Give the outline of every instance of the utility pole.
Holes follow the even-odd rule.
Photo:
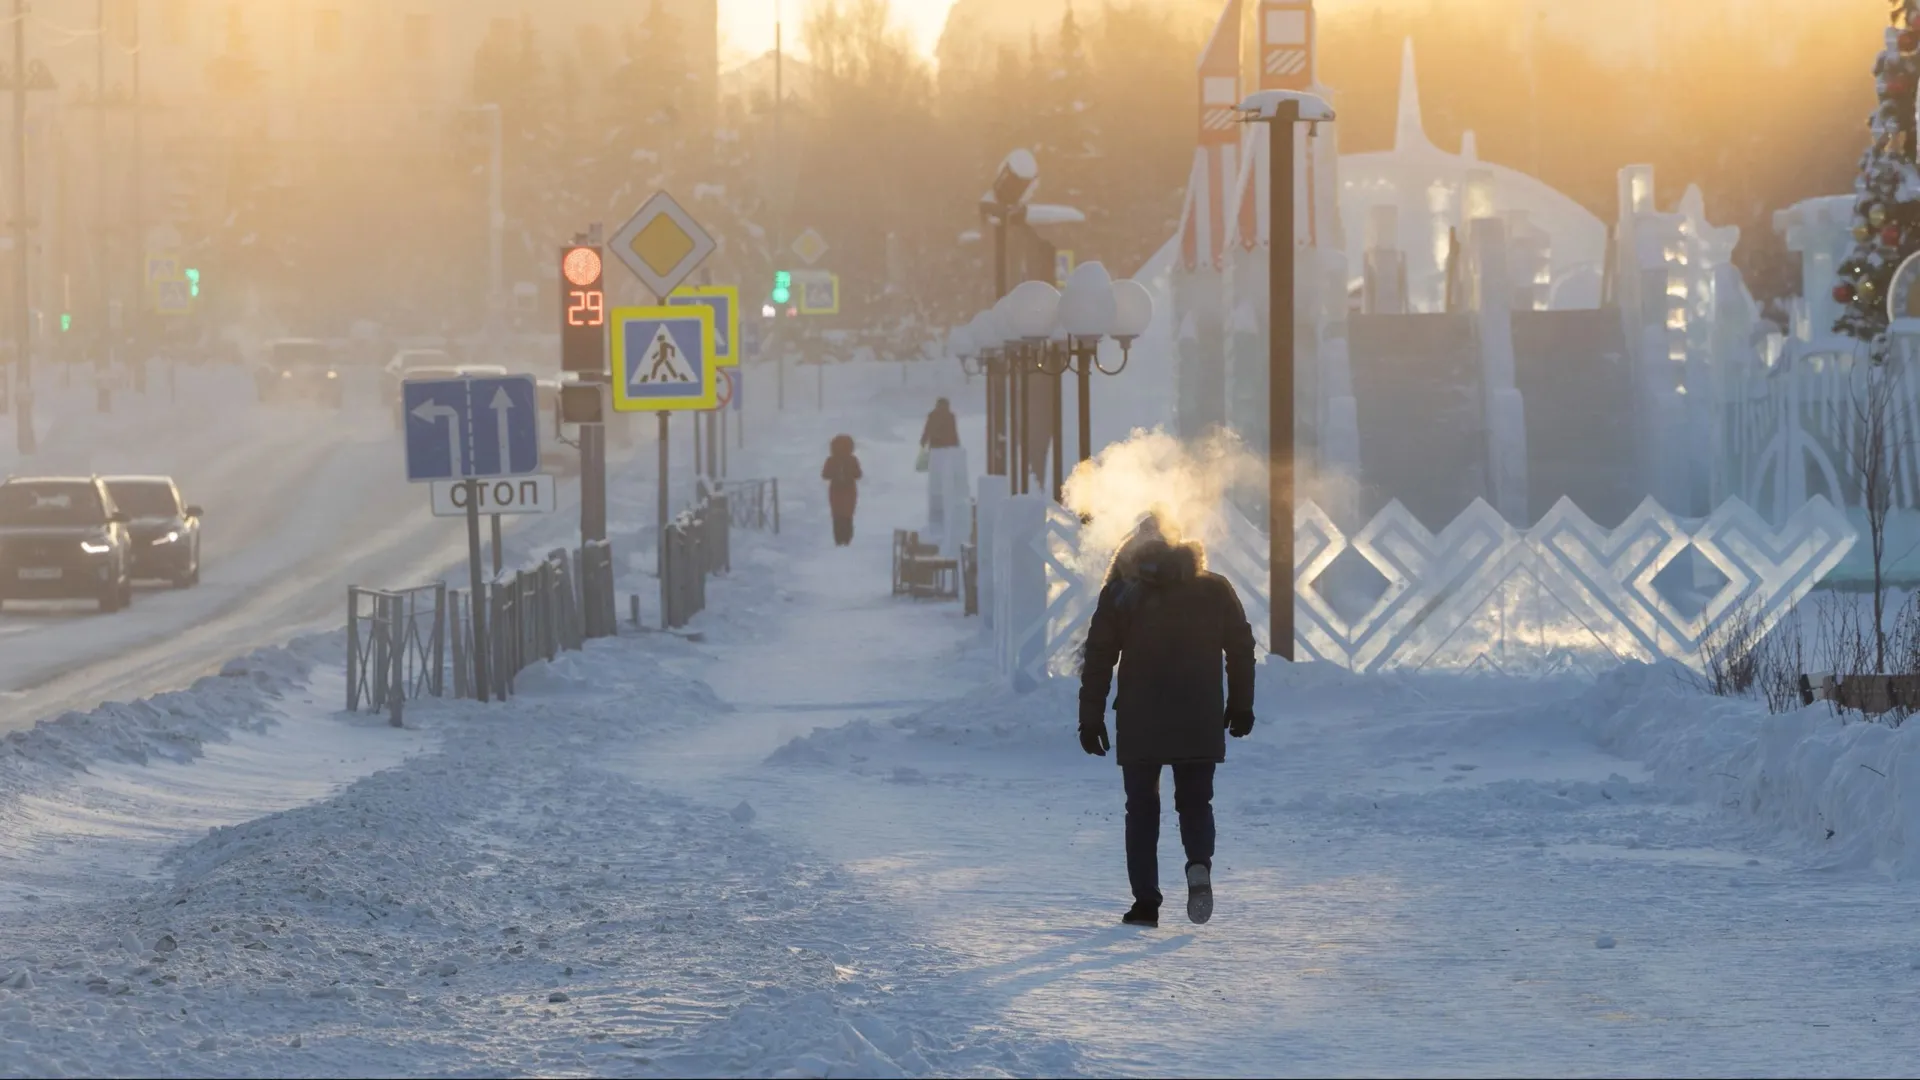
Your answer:
[[[14,363],[16,371],[15,413],[18,451],[23,455],[31,455],[35,450],[32,409],[32,382],[28,234],[26,105],[27,101],[25,0],[13,0],[12,13],[14,28],[13,89],[13,229],[15,289],[14,302]]]
[[[139,7],[137,3],[128,6],[132,20],[131,87],[130,105],[132,116],[132,224],[137,268],[133,303],[126,305],[135,344],[134,354],[140,370],[144,370],[144,321],[146,299],[147,245],[144,216],[145,193],[143,174],[144,155],[141,76],[142,64],[142,33],[139,18]]]
[[[109,172],[106,163],[106,95],[107,0],[97,0],[96,64],[94,134],[96,162],[94,212],[94,273],[96,289],[96,321],[89,338],[95,343],[93,360],[97,363],[107,341],[109,297],[108,277],[114,264],[108,230],[105,189]]]
[[[1294,627],[1293,566],[1294,562],[1295,438],[1295,136],[1300,114],[1298,102],[1282,101],[1269,127],[1270,150],[1269,325],[1269,559],[1270,655],[1293,661]]]
[[[504,220],[503,193],[503,132],[501,107],[496,103],[483,106],[489,117],[489,293],[487,306],[490,317],[497,318],[503,313],[503,242]]]

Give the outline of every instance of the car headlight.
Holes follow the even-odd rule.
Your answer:
[[[292,379],[292,372],[289,370],[283,370],[280,375],[284,379]]]
[[[329,370],[326,375],[326,379],[332,380],[338,378],[338,372],[331,370]]]
[[[180,538],[178,531],[174,530],[156,538],[151,542],[153,546],[161,546],[177,542]]]
[[[112,545],[107,541],[83,540],[80,546],[84,553],[96,555],[108,553],[111,549]]]

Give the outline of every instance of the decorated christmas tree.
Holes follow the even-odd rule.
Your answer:
[[[1874,68],[1879,102],[1869,121],[1871,139],[1860,164],[1852,233],[1856,243],[1842,266],[1832,295],[1844,306],[1834,331],[1871,344],[1876,359],[1885,355],[1887,324],[1887,293],[1900,262],[1920,249],[1920,164],[1916,164],[1916,91],[1920,89],[1920,0],[1891,0],[1891,24]]]

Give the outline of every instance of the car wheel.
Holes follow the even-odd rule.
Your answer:
[[[121,589],[116,585],[101,595],[97,600],[99,613],[113,613],[120,609]]]

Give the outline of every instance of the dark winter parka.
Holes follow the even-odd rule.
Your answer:
[[[1116,661],[1119,668],[1119,688],[1114,700],[1116,757],[1118,765],[1222,762],[1225,756],[1225,718],[1232,713],[1252,711],[1255,638],[1233,587],[1225,578],[1204,570],[1204,554],[1197,544],[1172,545],[1154,536],[1124,546],[1100,595],[1085,646],[1080,697],[1082,724],[1103,719]]]
[[[956,418],[946,398],[941,398],[927,416],[920,442],[922,446],[932,449],[952,448],[960,445]]]
[[[850,436],[841,433],[830,441],[830,456],[825,460],[820,477],[828,482],[830,511],[835,517],[850,518],[854,514],[857,504],[858,493],[857,484],[864,477],[859,460],[854,453],[854,442]]]

